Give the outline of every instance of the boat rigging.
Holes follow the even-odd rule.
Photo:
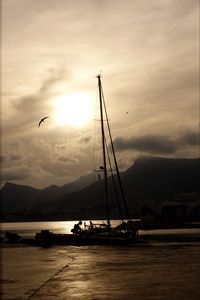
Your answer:
[[[109,121],[103,90],[101,80],[101,75],[97,75],[98,83],[99,98],[100,106],[100,115],[102,138],[103,162],[103,166],[105,185],[105,195],[107,211],[107,219],[108,227],[110,227],[110,216],[109,207],[108,186],[108,182],[107,161],[107,159],[110,167],[113,186],[117,200],[119,212],[122,222],[126,219],[130,220],[130,216],[126,200],[120,175],[118,165],[114,148]],[[116,176],[114,176],[113,171],[111,164],[110,156],[108,148],[108,143],[106,139],[104,124],[104,113],[107,126],[108,133],[111,150],[114,162],[114,169],[116,172]],[[124,206],[126,216],[124,219],[123,214],[117,193],[116,184],[117,186],[116,180],[117,180],[119,188],[121,198],[123,206]]]
[[[101,136],[103,160],[103,165],[101,165],[99,171],[103,172],[103,180],[99,183],[104,185],[104,195],[105,199],[107,224],[93,224],[91,221],[89,226],[85,224],[85,228],[81,229],[82,221],[75,225],[71,231],[73,234],[55,235],[55,234],[46,231],[36,234],[36,240],[44,242],[44,244],[50,240],[52,243],[65,244],[116,244],[124,244],[135,242],[137,241],[137,226],[135,222],[131,221],[130,216],[120,175],[116,157],[111,132],[102,85],[101,80],[101,75],[97,75],[98,85],[99,103],[101,127]],[[109,185],[112,183],[118,209],[121,220],[121,224],[114,228],[111,225],[111,204],[109,196]],[[114,162],[114,168],[112,167],[111,158],[112,154],[112,162]],[[108,177],[108,171],[112,175]],[[99,180],[101,178],[98,172]],[[106,127],[104,121],[106,121]],[[113,174],[115,170],[116,174]]]

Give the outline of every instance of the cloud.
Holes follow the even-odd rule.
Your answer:
[[[186,132],[181,135],[182,136],[176,137],[171,137],[164,135],[146,135],[128,138],[126,139],[119,137],[114,140],[114,144],[116,151],[133,150],[141,152],[147,152],[153,154],[172,154],[176,153],[179,149],[181,147],[186,146],[190,146],[190,145],[194,146],[198,145],[198,142],[197,133],[191,132]]]
[[[46,114],[52,113],[49,105],[49,99],[51,96],[51,89],[64,78],[65,72],[62,70],[58,70],[50,69],[48,71],[47,78],[42,81],[41,85],[35,92],[28,95],[20,96],[10,101],[11,105],[11,109],[14,109],[11,117],[8,117],[7,121],[3,123],[3,132],[4,134],[8,133],[13,134],[14,131],[15,133],[20,132],[24,133],[31,128],[29,128],[30,125],[33,129],[32,123],[37,121]],[[4,109],[3,114],[4,112],[5,117],[10,111]]]
[[[19,180],[23,180],[28,178],[30,174],[30,172],[29,168],[25,167],[22,167],[18,166],[20,167],[6,168],[1,170],[1,174],[2,178],[5,182],[8,181]]]
[[[63,134],[59,135],[59,134],[43,136],[33,136],[30,138],[25,136],[16,142],[12,140],[4,145],[2,154],[4,158],[2,162],[2,168],[7,171],[2,173],[3,180],[5,181],[8,176],[14,178],[16,172],[13,172],[22,165],[30,170],[31,179],[23,182],[33,181],[31,182],[39,182],[40,186],[43,179],[50,183],[55,182],[60,183],[61,177],[64,182],[66,182],[66,178],[75,178],[74,172],[78,173],[77,177],[87,172],[90,165],[85,155],[90,151],[85,151],[87,144],[80,143],[80,138],[85,135],[82,130],[81,133],[77,133],[77,136],[63,138]],[[84,171],[82,165],[86,166],[86,171]]]
[[[176,143],[168,137],[164,136],[144,135],[146,136],[137,137],[126,139],[119,137],[114,140],[114,145],[117,151],[129,150],[146,151],[152,153],[170,154],[175,152],[177,149]]]
[[[51,118],[46,126],[38,130],[37,126],[39,119],[46,115],[54,116],[51,99],[65,93],[82,90],[95,94],[96,82],[93,76],[103,68],[103,83],[107,105],[113,136],[118,137],[115,141],[115,146],[118,152],[120,163],[123,168],[129,165],[138,153],[185,156],[190,157],[195,155],[193,149],[197,144],[198,136],[190,130],[180,133],[180,128],[193,128],[198,121],[199,70],[198,57],[199,48],[198,15],[199,0],[141,1],[92,0],[62,1],[49,0],[47,5],[46,1],[17,0],[9,1],[3,0],[3,38],[2,42],[3,64],[3,98],[2,106],[3,166],[12,177],[13,167],[25,166],[31,170],[31,176],[24,179],[24,183],[28,182],[40,186],[55,183],[63,183],[88,172],[88,168],[92,161],[91,157],[92,149],[88,130],[77,133],[77,130],[56,126]],[[95,151],[100,150],[99,146],[95,144]],[[99,19],[104,20],[99,27]]]
[[[86,144],[91,140],[91,136],[86,136],[81,138],[80,139],[80,143],[82,143]]]
[[[63,162],[68,165],[72,165],[77,164],[79,160],[76,158],[74,158],[70,157],[72,158],[64,156],[59,156],[58,159],[59,161]]]
[[[39,90],[39,93],[42,94],[43,94],[49,91],[50,88],[55,85],[55,84],[63,79],[65,74],[64,70],[60,70],[56,71],[55,69],[49,69],[49,77],[45,80],[43,82]]]
[[[55,149],[59,151],[65,150],[66,149],[66,145],[64,144],[62,145],[55,145]]]
[[[6,160],[6,156],[2,154],[0,156],[0,162],[5,162]]]
[[[10,160],[13,161],[17,161],[21,159],[23,157],[21,155],[17,154],[13,154],[10,156]]]
[[[47,100],[47,96],[50,89],[52,87],[58,82],[62,80],[64,76],[64,72],[63,70],[59,70],[57,71],[53,69],[48,70],[48,74],[47,78],[43,80],[40,87],[34,94],[25,96],[16,100],[15,103],[15,107],[21,111],[22,112],[26,112],[27,110],[30,114],[32,108],[33,109],[37,109],[37,110],[42,108],[45,100]]]
[[[0,155],[0,159],[1,163],[10,165],[11,164],[15,164],[13,163],[17,162],[23,158],[21,154],[15,154],[17,153],[12,154],[8,153],[5,153]]]
[[[198,145],[199,141],[199,134],[198,130],[197,132],[187,131],[189,132],[185,132],[179,139],[179,142],[186,145],[191,145],[193,146]]]

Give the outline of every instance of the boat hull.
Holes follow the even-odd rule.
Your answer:
[[[36,244],[43,246],[47,245],[124,245],[141,243],[141,240],[137,238],[132,239],[124,238],[126,237],[98,236],[82,236],[70,234],[50,234],[49,237],[44,237],[39,233],[37,233],[36,236],[35,240]]]

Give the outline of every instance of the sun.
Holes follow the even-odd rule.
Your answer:
[[[82,92],[76,92],[78,93],[74,93],[62,95],[54,99],[54,105],[55,119],[57,124],[62,126],[66,125],[74,127],[80,127],[85,125],[91,120],[92,116],[92,101],[91,97],[87,94]]]

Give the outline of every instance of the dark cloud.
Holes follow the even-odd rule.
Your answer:
[[[22,112],[26,111],[27,112],[32,113],[34,108],[35,108],[35,105],[39,102],[40,98],[40,94],[37,92],[34,94],[30,95],[26,95],[17,99],[16,100],[14,106],[18,111],[19,113]]]
[[[6,163],[10,163],[9,164],[14,162],[17,161],[21,160],[23,158],[21,154],[17,153],[9,153],[9,151],[5,151],[1,156],[0,154],[0,161],[3,163],[8,162]]]
[[[114,140],[114,144],[115,148],[118,151],[129,150],[135,150],[141,152],[147,152],[153,154],[172,154],[176,152],[180,147],[194,145],[198,145],[198,138],[197,133],[191,132],[185,132],[180,136],[176,138],[162,135],[147,135],[129,138],[130,139],[125,139],[121,137],[119,137]]]
[[[17,140],[16,142],[12,142],[10,145],[10,148],[14,149],[18,149],[19,148],[21,143],[20,144]]]
[[[43,94],[47,92],[48,92],[49,89],[55,84],[64,78],[65,72],[62,70],[57,71],[59,72],[55,71],[57,70],[51,69],[49,71],[49,77],[45,80],[43,82],[39,90],[39,94]]]
[[[64,78],[64,71],[60,71],[50,70],[47,78],[42,81],[41,86],[34,94],[29,95],[25,95],[24,97],[17,99],[15,107],[18,109],[20,109],[22,111],[28,111],[29,113],[35,108],[42,108],[44,103],[43,103],[47,96],[49,89],[58,82]]]
[[[23,157],[21,155],[17,154],[13,154],[11,155],[10,156],[10,160],[12,161],[16,161],[21,159]]]
[[[6,156],[4,155],[0,155],[0,162],[5,162],[6,160]]]
[[[79,161],[75,158],[72,158],[64,156],[60,156],[59,155],[58,160],[67,164],[70,165],[77,163]]]
[[[50,70],[46,79],[43,80],[40,87],[33,93],[28,95],[21,96],[13,100],[12,104],[12,108],[14,108],[15,112],[14,116],[9,121],[4,124],[4,132],[12,134],[24,130],[28,130],[29,126],[33,127],[33,126],[37,125],[38,120],[45,115],[50,113],[50,110],[48,106],[49,96],[50,98],[51,93],[50,89],[56,84],[64,78],[64,71],[60,71]],[[7,110],[4,110],[4,113],[7,114]]]
[[[12,168],[2,169],[1,174],[2,177],[5,182],[8,181],[19,180],[23,180],[28,178],[30,174],[30,170],[28,168],[24,167],[18,168]]]
[[[80,139],[80,143],[85,143],[86,144],[91,140],[91,136],[85,136],[87,137],[83,137]]]
[[[63,150],[64,150],[66,149],[66,145],[56,145],[55,147],[58,151]]]
[[[179,139],[180,143],[190,145],[194,145],[194,146],[199,144],[199,132],[192,132],[191,131],[184,133]]]
[[[114,141],[114,145],[117,151],[129,150],[145,151],[152,153],[170,154],[176,152],[177,148],[177,144],[173,140],[166,136],[145,135],[145,136],[131,138],[129,139],[124,139],[120,137],[115,139]]]
[[[60,161],[68,163],[70,162],[70,159],[68,157],[64,156],[59,156],[58,159]]]

